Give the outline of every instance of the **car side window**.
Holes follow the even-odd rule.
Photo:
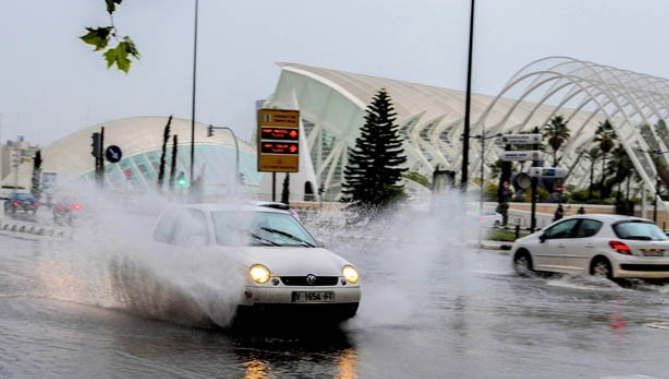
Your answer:
[[[176,211],[172,211],[164,214],[157,225],[153,235],[153,239],[159,242],[166,243],[172,243],[173,235],[178,213]]]
[[[207,245],[209,242],[209,233],[208,233],[206,217],[204,213],[200,211],[192,209],[187,209],[179,213],[174,231],[173,243],[180,246]]]
[[[543,234],[546,239],[555,239],[570,238],[573,230],[575,226],[579,219],[569,219],[571,220],[566,220],[547,229]]]
[[[578,229],[576,233],[576,238],[584,238],[593,236],[598,233],[602,226],[601,222],[595,220],[583,219],[579,225]]]

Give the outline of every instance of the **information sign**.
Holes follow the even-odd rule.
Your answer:
[[[537,144],[541,143],[542,138],[542,134],[508,134],[502,136],[502,143],[507,144]]]
[[[532,151],[503,151],[501,157],[502,161],[518,161],[541,160],[541,152],[536,150]]]
[[[260,109],[258,112],[258,139],[257,143],[258,149],[258,171],[263,172],[299,172],[299,136],[300,112],[296,110],[272,109]]]
[[[563,178],[567,176],[568,172],[567,168],[547,167],[531,167],[528,174],[532,177],[560,178]]]

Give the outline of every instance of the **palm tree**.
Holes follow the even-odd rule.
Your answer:
[[[625,149],[622,145],[618,145],[611,153],[612,157],[607,168],[607,174],[614,177],[613,184],[618,184],[618,193],[616,198],[616,202],[620,202],[621,185],[632,175],[634,168],[633,164]]]
[[[600,199],[603,200],[604,196],[604,183],[606,176],[606,156],[615,146],[617,137],[613,128],[608,119],[600,123],[596,129],[594,142],[598,144],[602,154],[602,175],[600,189]]]
[[[570,138],[570,131],[568,127],[567,122],[562,115],[555,115],[545,126],[545,130],[543,134],[544,138],[547,138],[548,144],[552,149],[554,163],[554,167],[558,165],[559,161],[557,157],[557,152],[562,145]]]
[[[596,162],[602,157],[601,150],[597,147],[593,147],[582,156],[590,161],[590,177],[589,194],[589,198],[593,198],[594,175],[594,167]]]

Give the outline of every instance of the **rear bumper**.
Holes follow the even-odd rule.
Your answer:
[[[635,263],[620,263],[614,275],[619,278],[631,278],[654,279],[662,279],[669,278],[669,264]]]

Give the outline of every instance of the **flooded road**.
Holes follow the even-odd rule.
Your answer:
[[[666,378],[669,365],[666,354],[669,314],[669,287],[644,284],[625,289],[603,280],[587,278],[519,278],[510,271],[509,257],[498,252],[480,252],[458,246],[441,246],[433,251],[418,245],[393,242],[383,246],[364,240],[328,241],[329,248],[356,262],[364,277],[364,296],[358,316],[335,331],[314,326],[233,331],[210,324],[171,319],[175,313],[150,308],[159,303],[149,293],[158,289],[153,284],[124,291],[150,292],[134,299],[145,299],[148,307],[127,309],[114,300],[114,280],[109,280],[110,268],[103,256],[70,241],[24,240],[2,235],[0,239],[0,378],[393,378],[426,377],[485,378]],[[181,303],[172,307],[199,306]]]

